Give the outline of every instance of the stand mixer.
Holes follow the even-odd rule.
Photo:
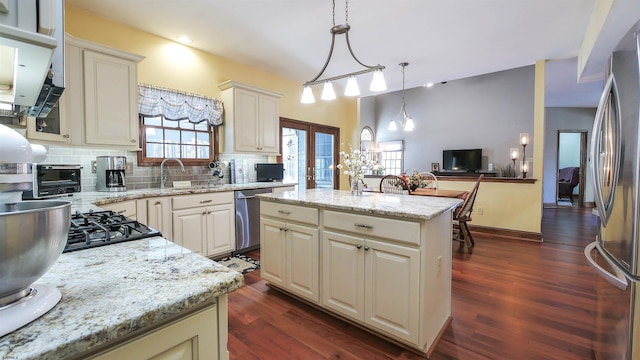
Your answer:
[[[46,149],[40,145],[31,145],[24,137],[4,125],[0,125],[0,202],[0,277],[0,336],[7,334],[43,315],[55,306],[61,299],[61,292],[53,286],[34,283],[52,267],[64,249],[70,224],[71,210],[71,203],[67,201],[50,200],[22,201],[22,191],[32,189],[33,183],[31,168],[33,163],[45,161]]]

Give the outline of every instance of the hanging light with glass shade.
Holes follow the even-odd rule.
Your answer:
[[[349,41],[349,34],[350,26],[348,23],[348,0],[345,1],[345,24],[335,25],[335,0],[333,0],[333,25],[330,31],[332,35],[331,46],[326,62],[317,76],[303,84],[304,87],[301,99],[301,103],[309,104],[315,102],[315,98],[311,86],[319,84],[324,84],[321,100],[332,100],[336,98],[335,91],[334,92],[332,81],[347,78],[347,83],[344,94],[346,96],[359,96],[360,92],[356,76],[367,73],[373,72],[373,77],[369,90],[375,92],[383,91],[387,89],[382,70],[386,67],[379,64],[374,66],[365,65],[354,54]],[[356,62],[366,69],[350,73],[319,80],[330,62],[334,48],[336,35],[341,35],[344,34],[348,50],[350,54]]]
[[[414,122],[412,118],[407,114],[406,109],[404,93],[405,93],[405,67],[410,64],[406,62],[398,64],[402,67],[402,102],[400,111],[396,117],[389,122],[388,130],[392,131],[396,131],[398,128],[398,124],[406,131],[412,131],[414,128]]]

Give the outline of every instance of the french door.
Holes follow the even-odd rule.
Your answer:
[[[339,189],[339,176],[336,166],[338,162],[339,150],[339,128],[284,118],[280,118],[280,155],[278,161],[284,164],[284,183],[296,183],[298,190],[320,188]]]

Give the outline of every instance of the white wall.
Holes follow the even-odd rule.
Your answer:
[[[388,122],[397,115],[400,110],[402,91],[361,99],[361,115],[360,126],[369,125],[376,131],[376,141],[405,140],[405,161],[404,168],[415,168],[421,170],[431,169],[431,163],[442,163],[442,151],[446,149],[462,149],[483,148],[483,169],[487,170],[487,163],[493,163],[497,166],[505,166],[511,163],[509,156],[510,147],[518,146],[519,133],[528,132],[533,139],[534,78],[535,74],[534,65],[438,84],[430,88],[422,87],[405,90],[406,112],[415,120],[415,129],[412,133],[399,130],[393,133],[387,130]],[[528,159],[532,158],[534,144],[530,144],[526,149]],[[375,119],[371,119],[373,106]],[[534,177],[542,176],[534,173]]]
[[[555,204],[557,195],[556,191],[558,151],[558,131],[562,130],[569,131],[587,131],[587,152],[590,147],[591,134],[596,108],[546,108],[546,114],[545,143],[544,153],[543,204]],[[590,177],[587,172],[585,187],[585,202],[594,202],[593,187]],[[590,165],[590,160],[587,156],[587,170]]]

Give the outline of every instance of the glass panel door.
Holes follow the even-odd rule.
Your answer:
[[[306,177],[307,171],[307,138],[308,132],[304,130],[282,127],[282,160],[284,171],[284,177],[283,182],[297,184],[299,190],[305,190],[307,187],[307,181]]]
[[[337,187],[335,183],[335,168],[336,160],[334,156],[333,146],[335,142],[335,138],[333,134],[329,134],[315,131],[314,164],[313,178],[315,179],[315,187],[332,189]]]
[[[282,162],[285,170],[284,177],[284,183],[297,183],[297,190],[303,190],[317,188],[339,189],[338,176],[336,169],[339,148],[339,129],[337,128],[287,119],[281,119],[280,125],[281,131],[281,156],[277,161]]]

